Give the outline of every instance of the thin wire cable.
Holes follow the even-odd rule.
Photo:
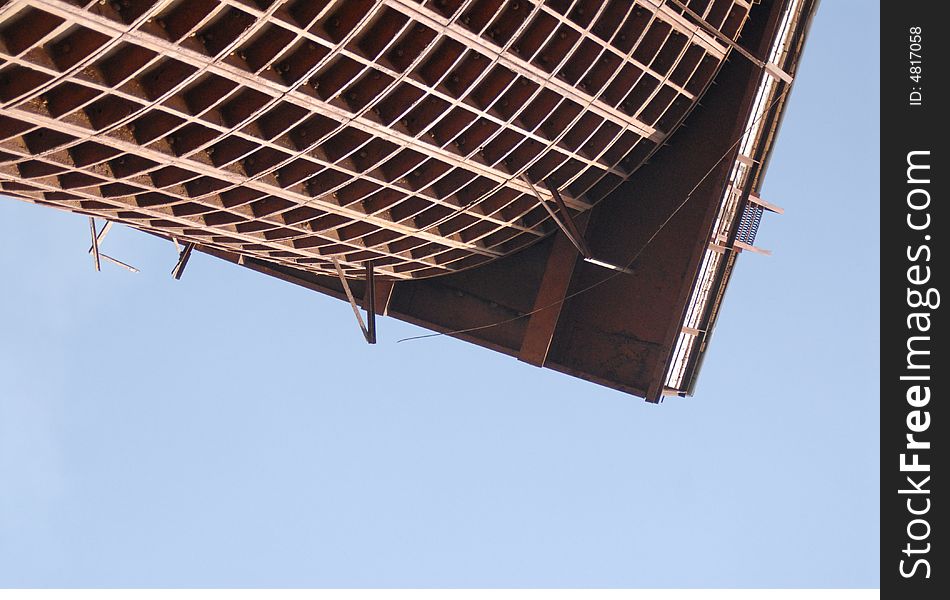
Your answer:
[[[741,142],[748,132],[752,130],[758,123],[785,95],[792,87],[787,84],[783,89],[760,115],[750,123],[738,138],[710,168],[694,186],[682,201],[649,238],[645,244],[641,246],[625,266],[626,270],[632,266],[643,252],[663,230],[666,226],[687,203],[695,192],[709,176]],[[396,343],[436,337],[458,335],[491,328],[516,321],[562,304],[568,300],[587,292],[626,273],[617,271],[596,282],[567,295],[561,299],[526,313],[488,324],[446,332],[439,332],[398,339]]]

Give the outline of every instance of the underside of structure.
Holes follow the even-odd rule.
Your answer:
[[[0,3],[0,193],[129,226],[186,244],[176,277],[193,249],[356,303],[359,297],[371,315],[384,314],[649,399],[690,392],[736,256],[752,245],[763,210],[779,210],[758,197],[761,178],[814,7],[814,0],[376,0],[10,0]]]

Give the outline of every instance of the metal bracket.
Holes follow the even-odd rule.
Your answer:
[[[557,205],[559,214],[563,216],[563,224],[571,234],[570,236],[581,254],[586,258],[592,257],[591,251],[568,209],[560,193],[555,185],[545,182]]]
[[[368,343],[372,344],[376,344],[376,292],[374,266],[374,260],[368,260],[365,265],[366,288],[364,296],[364,301],[366,305],[367,317],[368,324],[367,325],[366,338]]]
[[[554,199],[558,209],[558,213],[564,217],[563,220],[551,207],[548,203],[541,195],[533,183],[524,173],[521,177],[527,185],[529,185],[541,206],[546,210],[552,219],[571,242],[582,256],[586,258],[590,258],[591,254],[590,250],[568,211],[560,194],[555,186],[546,183],[548,189]]]
[[[105,224],[100,231],[96,232],[95,220],[93,217],[89,217],[92,242],[88,252],[94,259],[94,264],[97,271],[101,271],[101,261],[104,260],[121,267],[133,273],[139,273],[138,269],[101,252],[99,246],[114,223],[107,220]]]
[[[191,242],[187,242],[180,252],[178,260],[171,273],[175,280],[180,280],[181,277],[195,246],[195,243]],[[176,245],[177,247],[177,240],[175,240]]]
[[[369,295],[367,315],[368,325],[364,323],[359,306],[355,299],[338,259],[331,258],[344,291],[348,299],[357,321],[367,343],[372,344],[376,344],[375,301],[375,277],[373,269],[373,261],[367,261],[366,266],[367,288]]]
[[[780,215],[784,214],[784,209],[778,206],[766,201],[754,194],[750,194],[748,197],[749,201],[760,206],[764,209],[769,211]]]
[[[591,251],[584,238],[569,212],[556,186],[545,183],[558,208],[557,215],[539,193],[533,184],[526,176],[522,174],[522,179],[530,186],[538,200],[561,230],[582,256],[584,261],[591,264],[632,275],[634,272],[626,267],[609,263],[605,261],[594,258]],[[558,216],[563,215],[563,219]]]
[[[617,265],[600,260],[589,257],[585,257],[583,260],[588,263],[605,268],[627,274],[635,274],[635,272],[627,267]]]
[[[89,216],[89,223],[92,243],[91,252],[94,259],[94,266],[96,271],[101,271],[101,263],[98,243],[99,241],[94,218]],[[105,226],[102,230],[105,231]]]

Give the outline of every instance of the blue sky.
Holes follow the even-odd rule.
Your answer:
[[[142,269],[136,276],[109,265],[96,274],[87,255],[88,227],[85,218],[9,200],[0,201],[0,504],[0,587],[875,587],[879,586],[878,8],[863,1],[823,1],[814,24],[761,196],[786,208],[785,216],[767,215],[757,241],[775,256],[743,255],[733,279],[695,397],[655,405],[446,338],[394,343],[422,330],[387,318],[379,322],[380,345],[367,347],[346,304],[196,253],[178,283],[168,276],[177,256],[171,245],[122,227],[113,228],[102,250]]]

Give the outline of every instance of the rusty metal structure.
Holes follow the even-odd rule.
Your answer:
[[[375,342],[375,315],[389,315],[654,401],[690,391],[737,254],[752,249],[763,210],[781,210],[758,197],[761,180],[815,3],[809,0],[9,0],[0,3],[0,194],[90,216],[93,258],[133,268],[99,252],[96,218],[162,236],[183,245],[173,275],[179,278],[194,250],[350,301],[367,341]]]

